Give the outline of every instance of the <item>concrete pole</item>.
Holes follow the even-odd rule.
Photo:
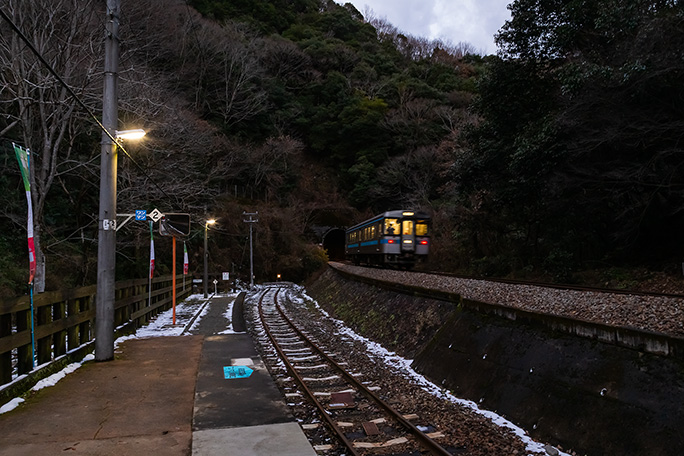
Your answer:
[[[250,233],[249,231],[250,254],[250,288],[253,288],[254,284],[253,261],[253,251],[252,232],[252,228],[253,224],[258,222],[258,219],[253,219],[252,216],[258,215],[258,212],[252,213],[243,212],[243,215],[249,215],[249,220],[242,220],[246,223],[249,223]]]
[[[252,237],[253,228],[252,230],[253,224],[251,223],[249,224],[250,232],[250,236],[249,234],[250,240],[250,288],[253,288],[254,284],[253,262],[253,235]]]
[[[114,356],[114,312],[115,288],[116,220],[117,145],[104,131],[102,135],[100,184],[97,279],[95,335],[95,360],[100,361],[111,360]],[[118,75],[119,43],[118,39],[120,0],[107,0],[104,75],[103,106],[102,124],[112,137],[115,137],[118,123]]]

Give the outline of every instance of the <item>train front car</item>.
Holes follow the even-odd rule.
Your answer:
[[[410,269],[419,261],[423,260],[428,256],[430,243],[429,232],[430,218],[428,214],[420,212],[402,210],[386,212],[363,222],[347,230],[346,243],[346,257],[356,264],[372,264],[386,266],[393,266],[405,269]]]

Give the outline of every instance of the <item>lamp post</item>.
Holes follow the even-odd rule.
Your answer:
[[[98,255],[97,272],[95,341],[95,360],[102,361],[112,359],[114,355],[113,331],[114,319],[115,284],[116,209],[117,153],[115,143],[111,138],[116,132],[118,116],[117,83],[119,52],[119,18],[120,0],[106,0],[106,29],[102,125],[107,131],[102,133],[101,154],[100,187],[98,230]]]
[[[252,236],[252,232],[253,224],[258,222],[258,219],[253,219],[252,216],[258,215],[258,212],[252,213],[243,212],[243,216],[248,214],[249,218],[248,220],[242,220],[246,223],[249,223],[249,227],[250,231],[249,232],[250,254],[250,288],[251,290],[254,286],[253,260],[253,251]]]
[[[208,261],[208,248],[207,244],[208,244],[207,240],[208,226],[216,223],[216,219],[210,219],[205,222],[204,245],[204,275],[203,284],[204,298],[207,298],[208,294]]]
[[[106,131],[102,133],[98,230],[98,247],[95,330],[95,360],[100,361],[112,360],[114,356],[114,315],[115,291],[116,219],[117,150],[117,142],[124,139],[139,139],[146,134],[142,129],[135,130],[117,131],[118,117],[118,81],[120,0],[106,0],[106,34],[104,64],[103,99],[102,125]]]

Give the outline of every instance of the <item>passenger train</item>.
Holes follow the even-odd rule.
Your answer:
[[[346,230],[346,236],[345,251],[347,258],[355,264],[370,264],[386,266],[394,266],[405,269],[410,269],[419,261],[426,259],[429,251],[430,243],[429,231],[430,217],[427,213],[402,210],[385,212],[352,227]]]

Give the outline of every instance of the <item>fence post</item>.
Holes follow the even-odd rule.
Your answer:
[[[17,333],[27,331],[29,335],[29,343],[21,346],[17,347],[17,371],[19,375],[30,372],[33,368],[33,356],[30,338],[30,309],[16,312],[16,320]]]
[[[67,333],[65,329],[54,334],[53,343],[54,349],[53,349],[55,357],[60,356],[66,354],[66,337]],[[61,301],[52,305],[52,321],[58,321],[65,318],[66,314],[66,301]]]
[[[91,322],[90,320],[79,324],[79,345],[83,345],[91,340],[90,334]],[[90,310],[91,307],[94,300],[94,295],[90,295],[80,300],[79,307],[80,312],[84,312]]]
[[[52,343],[52,337],[48,336],[36,340],[37,364],[39,365],[48,362],[52,359],[51,347]],[[36,308],[37,310],[36,332],[38,332],[38,328],[51,322],[50,318],[51,316],[51,305],[43,305]]]
[[[12,381],[12,369],[11,350],[0,354],[0,385],[8,383]],[[11,335],[11,314],[0,315],[0,338]]]
[[[73,350],[79,346],[79,326],[75,325],[67,328],[67,344],[68,350]],[[80,301],[87,298],[78,298],[74,299],[67,300],[67,316],[70,317],[79,313]]]

